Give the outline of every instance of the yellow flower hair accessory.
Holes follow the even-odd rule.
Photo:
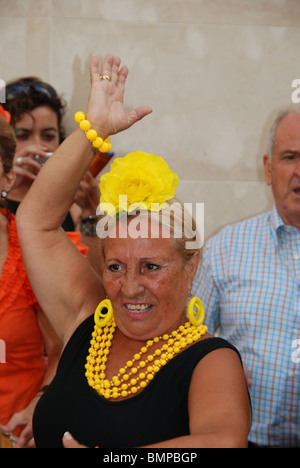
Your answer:
[[[101,177],[99,186],[101,192],[100,209],[113,216],[123,210],[130,212],[138,208],[146,209],[152,211],[158,211],[165,207],[166,201],[173,198],[179,182],[179,177],[171,171],[164,159],[158,156],[138,151],[127,155],[123,158],[118,158],[112,163],[110,172],[105,174]]]

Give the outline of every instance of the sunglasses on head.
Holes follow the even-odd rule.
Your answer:
[[[17,85],[11,85],[7,86],[6,91],[6,99],[7,101],[13,99],[18,95],[24,92],[27,93],[30,91],[34,90],[42,93],[46,95],[50,98],[55,98],[57,97],[56,93],[54,89],[51,89],[51,87],[47,88],[41,84],[29,83],[27,84],[21,85],[15,84]]]

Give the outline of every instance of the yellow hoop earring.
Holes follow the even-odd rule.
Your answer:
[[[109,299],[105,299],[98,305],[95,311],[94,318],[95,324],[98,326],[103,328],[105,326],[110,322],[113,317],[113,310],[111,302]]]
[[[200,326],[203,322],[204,321],[205,313],[204,307],[202,302],[199,298],[195,297],[194,297],[189,301],[188,308],[188,316],[189,320],[192,324],[196,326]],[[196,307],[196,310],[193,308]]]

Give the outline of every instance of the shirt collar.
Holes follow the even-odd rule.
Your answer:
[[[283,221],[276,207],[276,205],[275,204],[271,213],[270,222],[272,231],[277,242],[279,239],[280,234],[284,232],[297,233],[299,232],[296,227],[286,225]]]
[[[270,221],[272,229],[274,233],[275,234],[279,233],[280,228],[284,228],[285,226],[285,225],[276,207],[276,205],[275,204],[271,213]]]

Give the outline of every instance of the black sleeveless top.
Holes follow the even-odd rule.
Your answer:
[[[202,358],[211,351],[221,348],[229,348],[237,351],[231,344],[220,338],[207,338],[192,345],[169,361],[155,376],[145,389],[133,397],[127,399],[115,401],[107,400],[99,395],[88,384],[85,375],[85,366],[92,333],[94,326],[94,318],[92,315],[82,323],[73,334],[64,350],[60,360],[56,376],[51,384],[39,401],[34,414],[33,423],[34,436],[37,448],[62,448],[62,438],[65,432],[69,431],[78,442],[89,447],[112,448],[130,448],[143,446],[182,436],[189,434],[188,397],[190,381],[195,367]]]

